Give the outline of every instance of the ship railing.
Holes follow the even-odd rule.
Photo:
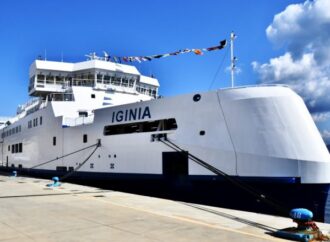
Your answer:
[[[90,124],[94,122],[94,114],[92,114],[92,115],[76,117],[63,117],[62,126],[65,127],[70,127],[83,125]]]
[[[73,93],[53,93],[49,95],[48,98],[49,101],[75,101],[74,98],[74,97]]]
[[[79,86],[94,87],[95,83],[94,79],[83,79],[73,78],[72,80],[68,82],[68,86]]]
[[[220,90],[238,89],[248,88],[255,87],[270,87],[274,86],[283,87],[289,87],[289,85],[283,84],[270,84],[264,83],[266,84],[261,84],[245,85],[241,86],[229,87],[220,88]]]
[[[38,110],[43,101],[41,97],[31,98],[27,103],[18,106],[17,111],[16,113],[19,114],[25,111],[28,111],[26,112],[31,113],[35,111],[36,110]]]

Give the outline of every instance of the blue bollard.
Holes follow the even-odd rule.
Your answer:
[[[290,217],[295,220],[300,221],[311,221],[313,218],[313,214],[310,210],[303,208],[295,208],[290,211]]]
[[[17,177],[17,171],[12,171],[12,174],[9,176],[13,177]]]
[[[53,182],[53,183],[45,185],[48,187],[57,187],[61,186],[61,182],[60,184],[59,179],[58,177],[54,177],[52,178]]]

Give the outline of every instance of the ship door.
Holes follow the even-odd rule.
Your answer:
[[[162,153],[163,165],[163,175],[167,177],[171,177],[186,176],[188,175],[188,153],[186,152],[164,152]]]

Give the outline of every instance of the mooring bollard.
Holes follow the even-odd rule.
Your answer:
[[[310,210],[303,208],[295,208],[290,211],[290,216],[297,225],[297,227],[293,227],[280,230],[276,231],[273,235],[284,238],[307,242],[312,240],[319,241],[328,241],[329,237],[325,235],[321,232],[316,224],[312,219],[313,219],[313,214]]]
[[[59,179],[58,177],[53,177],[52,180],[54,182],[46,185],[48,187],[57,187],[61,186],[61,182],[60,184]]]
[[[11,175],[9,176],[13,177],[17,177],[17,171],[12,171]]]

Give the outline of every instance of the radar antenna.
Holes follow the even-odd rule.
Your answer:
[[[103,51],[104,55],[104,61],[110,61],[110,55],[105,51]]]

